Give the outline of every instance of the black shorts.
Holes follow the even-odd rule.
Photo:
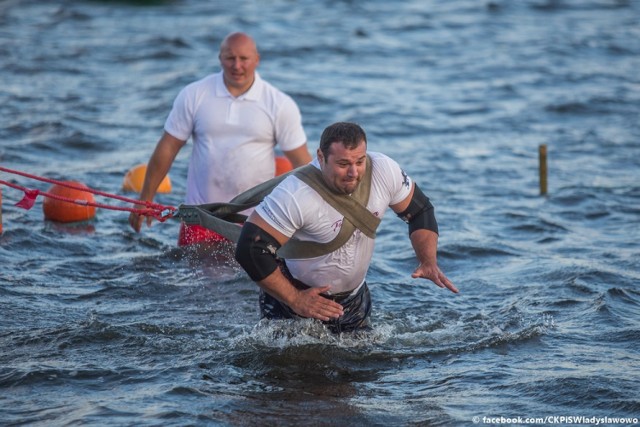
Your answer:
[[[324,297],[335,301],[342,305],[344,312],[342,316],[338,318],[322,322],[334,333],[358,331],[371,329],[370,324],[371,300],[370,293],[367,284],[363,283],[359,290],[353,296],[348,292],[330,295],[320,294]],[[259,300],[261,314],[262,318],[277,320],[288,319],[300,319],[305,318],[295,313],[291,308],[262,290],[261,289]],[[286,277],[299,289],[307,289],[310,287],[293,278],[284,266],[281,270]]]

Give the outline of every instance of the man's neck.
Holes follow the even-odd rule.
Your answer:
[[[249,91],[255,82],[255,77],[254,77],[250,84],[243,86],[240,87],[231,85],[227,83],[226,79],[223,78],[224,83],[228,91],[232,96],[236,98],[239,97]]]

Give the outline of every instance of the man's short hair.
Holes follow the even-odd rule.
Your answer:
[[[336,142],[341,142],[346,149],[354,149],[363,141],[367,143],[366,133],[358,124],[347,122],[337,122],[325,128],[320,139],[320,149],[325,159],[328,159],[330,146]]]

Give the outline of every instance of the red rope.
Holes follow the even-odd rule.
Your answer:
[[[133,212],[140,215],[151,216],[161,222],[163,222],[174,215],[177,209],[175,207],[162,205],[154,202],[138,200],[104,192],[86,187],[46,178],[10,169],[0,166],[0,171],[2,171],[53,184],[114,199],[138,205],[145,205],[146,209],[124,207],[120,207],[83,200],[77,200],[41,191],[36,189],[34,190],[1,180],[0,183],[25,192],[25,197],[15,205],[29,210],[33,205],[38,195],[42,195],[53,199],[85,206],[91,206],[113,210]]]

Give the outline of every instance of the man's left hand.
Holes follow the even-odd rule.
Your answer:
[[[460,292],[457,288],[445,275],[439,268],[437,265],[429,265],[422,263],[415,270],[412,275],[413,278],[423,278],[431,280],[436,285],[441,288],[446,288],[455,293]]]

